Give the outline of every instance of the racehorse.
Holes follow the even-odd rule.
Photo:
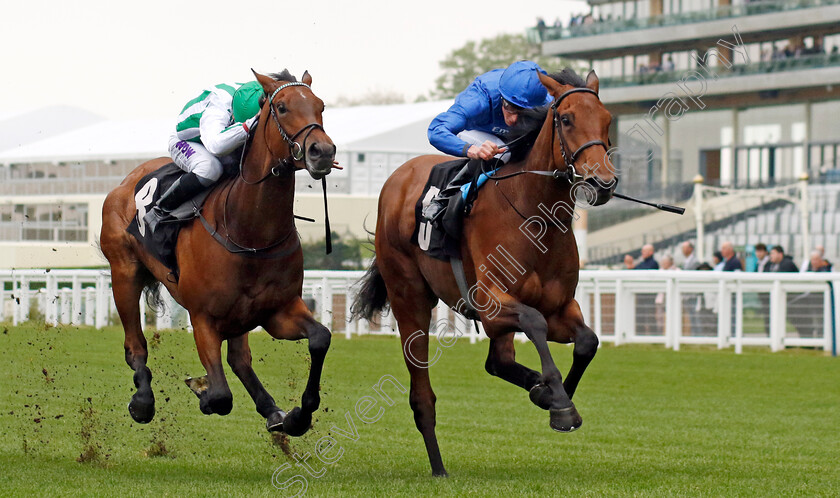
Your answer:
[[[330,331],[315,320],[301,298],[303,276],[301,248],[293,217],[294,171],[305,168],[314,179],[323,179],[334,165],[335,146],[323,129],[322,112],[325,104],[310,89],[312,78],[306,71],[299,83],[288,71],[268,76],[254,73],[265,92],[258,122],[236,176],[219,182],[201,209],[208,228],[194,219],[181,228],[175,251],[181,278],[170,278],[170,270],[150,255],[126,229],[138,212],[135,206],[135,184],[147,174],[172,161],[163,157],[139,165],[104,201],[101,247],[111,266],[113,295],[125,332],[125,360],[134,371],[135,392],[128,406],[132,418],[141,424],[151,421],[155,412],[150,370],[146,365],[148,352],[140,321],[139,302],[144,287],[159,291],[162,283],[178,303],[188,310],[198,353],[207,375],[189,384],[199,397],[202,413],[225,415],[232,410],[232,397],[222,365],[221,342],[228,340],[227,362],[252,397],[269,430],[298,436],[309,430],[312,414],[320,404],[319,386],[324,359],[330,344]],[[300,405],[287,413],[278,408],[253,371],[247,332],[261,325],[273,338],[291,340],[307,338],[311,361],[308,381]]]
[[[578,252],[571,226],[575,201],[582,191],[591,205],[601,205],[611,198],[617,181],[608,150],[611,116],[598,97],[598,78],[592,70],[585,81],[568,69],[550,76],[540,74],[540,80],[554,98],[552,106],[536,111],[538,118],[512,151],[511,161],[492,174],[464,221],[460,250],[471,298],[467,300],[477,311],[490,343],[485,370],[530,392],[531,401],[550,412],[550,427],[568,433],[583,423],[571,399],[586,367],[595,355],[599,342],[594,332],[586,325],[574,296],[579,270]],[[434,476],[446,476],[435,432],[435,395],[430,384],[428,369],[428,333],[432,310],[439,298],[452,308],[460,309],[464,301],[449,263],[426,256],[411,239],[415,226],[415,206],[433,166],[447,158],[428,154],[410,160],[397,169],[384,184],[379,200],[375,240],[375,258],[363,279],[352,310],[355,316],[370,319],[390,304],[399,327],[405,360],[411,377],[409,400],[417,427],[423,437]],[[515,362],[513,332],[523,331],[536,347],[541,361],[541,373]],[[574,343],[573,362],[564,382],[552,358],[546,341]]]

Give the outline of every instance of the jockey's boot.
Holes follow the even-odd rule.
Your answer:
[[[439,191],[437,195],[431,199],[429,204],[423,210],[421,214],[425,220],[431,222],[434,226],[438,223],[448,204],[450,198],[460,192],[460,187],[472,178],[471,165],[472,161],[468,161],[443,190]]]
[[[185,202],[189,200],[213,183],[208,180],[200,177],[191,172],[179,177],[158,200],[154,206],[142,219],[153,234],[160,221]]]

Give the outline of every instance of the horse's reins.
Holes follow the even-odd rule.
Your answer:
[[[295,161],[305,160],[306,154],[306,142],[313,129],[325,130],[320,123],[310,123],[304,126],[290,137],[283,128],[275,111],[274,97],[283,89],[293,86],[303,86],[311,90],[308,84],[301,82],[288,82],[274,90],[268,100],[269,110],[277,128],[283,138],[289,146],[289,156],[279,161],[277,165],[272,167],[262,178],[255,182],[245,180],[243,166],[247,144],[243,147],[239,164],[239,179],[247,185],[256,185],[261,183],[271,176],[279,177],[282,172],[283,167],[293,165]],[[279,240],[261,248],[252,248],[241,245],[233,240],[229,231],[223,239],[216,229],[211,227],[199,211],[199,216],[203,224],[210,234],[226,248],[230,253],[245,253],[254,254],[267,251],[276,247],[285,242],[294,231],[292,230]],[[326,242],[326,251],[329,255],[332,250],[330,226],[328,212],[326,186],[326,180],[322,177],[322,184],[324,195]],[[229,226],[227,222],[227,203],[234,183],[231,183],[226,194],[223,209],[223,223],[225,227]],[[272,157],[276,157],[271,148],[270,143],[265,137],[268,127],[264,125],[263,129],[264,141]],[[303,146],[295,140],[303,133]],[[294,216],[307,221],[314,221],[313,219]]]

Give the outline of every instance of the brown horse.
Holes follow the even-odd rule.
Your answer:
[[[512,150],[514,156],[487,183],[464,222],[461,253],[470,292],[469,302],[477,310],[490,342],[485,368],[487,372],[530,391],[531,401],[550,412],[550,426],[557,431],[572,431],[583,423],[571,400],[583,372],[596,353],[599,342],[594,332],[585,325],[578,303],[574,300],[579,268],[578,252],[571,225],[576,192],[586,190],[591,205],[606,203],[615,187],[615,173],[606,153],[611,116],[598,98],[598,80],[593,70],[585,80],[566,69],[557,75],[539,77],[555,99],[552,107],[536,112],[539,116],[522,151]],[[450,264],[427,256],[410,240],[415,227],[415,206],[433,166],[447,159],[440,156],[421,156],[408,161],[393,173],[384,185],[379,200],[375,244],[376,257],[363,280],[353,310],[356,316],[370,318],[390,303],[400,330],[404,355],[411,379],[410,402],[417,427],[424,440],[434,476],[446,476],[435,433],[435,397],[428,374],[428,333],[432,309],[439,298],[456,309],[464,305]],[[537,348],[541,362],[541,374],[514,361],[513,333],[522,330]],[[547,342],[574,343],[573,362],[565,383],[550,354]]]
[[[294,170],[305,168],[313,178],[320,179],[329,173],[334,163],[335,147],[322,128],[323,102],[310,90],[311,76],[306,72],[299,83],[288,71],[273,76],[255,74],[265,93],[259,120],[238,175],[220,182],[209,195],[202,210],[207,221],[222,236],[223,247],[197,219],[182,226],[175,250],[181,278],[174,283],[167,268],[156,260],[125,230],[137,212],[134,199],[135,184],[144,176],[172,160],[163,157],[140,165],[104,200],[101,247],[110,264],[114,298],[125,332],[125,360],[134,371],[134,382],[137,389],[129,404],[129,413],[138,423],[148,423],[154,416],[154,396],[150,386],[151,372],[146,365],[148,352],[140,321],[139,302],[144,287],[156,288],[159,281],[189,313],[199,356],[208,376],[190,386],[199,396],[202,413],[226,415],[232,408],[232,395],[225,377],[220,349],[222,341],[228,340],[227,361],[253,399],[269,430],[282,430],[291,435],[302,435],[310,426],[312,413],[320,406],[319,385],[324,359],[330,344],[330,331],[315,320],[302,300],[302,253],[293,218]],[[278,408],[253,371],[247,332],[261,325],[273,338],[291,340],[307,339],[312,360],[309,377],[300,405],[287,414]],[[299,136],[303,146],[293,141]]]

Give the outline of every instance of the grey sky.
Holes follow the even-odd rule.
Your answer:
[[[553,0],[460,2],[446,1],[399,2],[379,0],[347,2],[317,0],[228,2],[210,0],[189,2],[152,0],[125,2],[93,0],[69,1],[28,0],[3,3],[0,11],[0,64],[3,90],[0,94],[0,116],[53,104],[74,105],[111,118],[164,117],[173,115],[204,86],[224,81],[244,81],[250,78],[249,67],[268,73],[287,67],[297,76],[309,68],[316,93],[329,102],[341,95],[358,96],[372,89],[399,92],[411,99],[431,89],[439,71],[438,62],[448,53],[468,41],[489,37],[501,32],[520,33],[542,15],[550,25],[558,16],[567,24],[569,15],[589,10],[586,2]]]

